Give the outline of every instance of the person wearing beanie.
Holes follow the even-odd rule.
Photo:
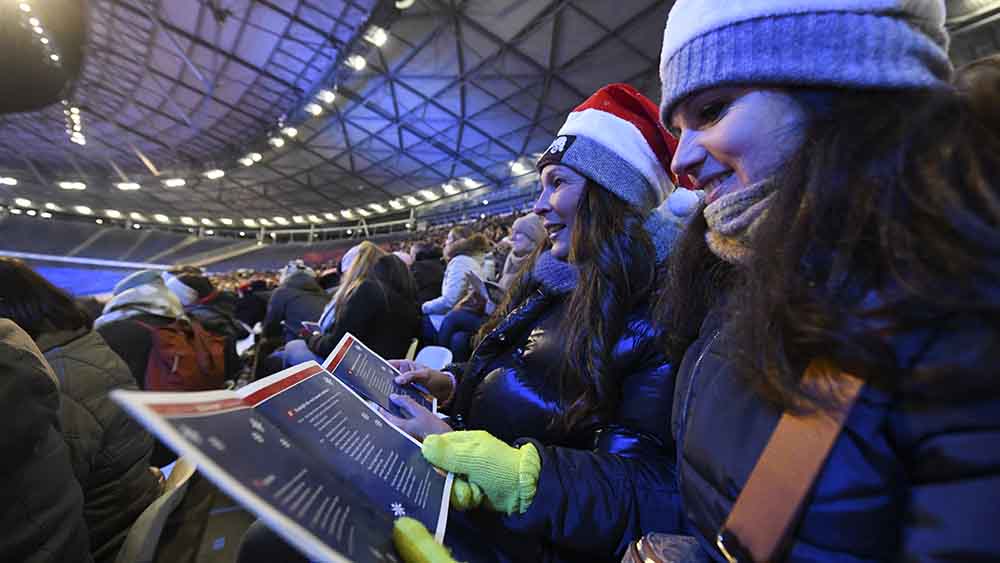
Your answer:
[[[672,426],[679,446],[677,467],[685,524],[706,557],[716,560],[908,561],[1000,559],[1000,540],[991,517],[1000,501],[1000,388],[995,366],[1000,334],[996,311],[1000,275],[1000,175],[1000,129],[994,116],[1000,97],[996,84],[952,85],[943,0],[742,0],[738,2],[676,1],[667,20],[661,56],[662,117],[680,139],[671,164],[674,174],[691,176],[704,193],[704,202],[673,251],[660,316],[676,333],[670,354],[683,359],[678,370]],[[775,429],[784,412],[810,421],[844,412],[845,420],[817,474],[801,504],[773,548],[748,538],[770,526],[776,510],[742,503],[769,515],[758,523],[731,529],[726,525]],[[861,391],[852,408],[837,391],[856,384]],[[768,459],[766,467],[803,466],[786,456]],[[787,495],[772,484],[756,491],[775,500]]]
[[[549,247],[532,255],[511,286],[509,298],[483,326],[470,361],[440,372],[399,361],[400,382],[417,381],[435,393],[454,422],[456,432],[403,397],[397,401],[412,417],[393,421],[422,440],[426,459],[465,478],[456,483],[453,503],[461,509],[479,509],[467,518],[456,515],[449,525],[472,526],[477,531],[451,536],[456,555],[467,560],[485,559],[482,549],[501,561],[619,561],[630,541],[651,530],[679,530],[680,505],[663,500],[677,490],[673,474],[674,448],[669,425],[673,390],[672,363],[660,341],[666,330],[652,318],[655,293],[660,283],[659,272],[683,223],[663,202],[675,186],[667,169],[675,142],[659,122],[658,107],[630,86],[615,83],[597,91],[570,114],[557,136],[538,161],[542,191],[532,210],[541,221]],[[396,533],[401,553],[409,552],[412,533]],[[463,542],[459,536],[495,537],[492,544]]]
[[[271,295],[263,324],[263,333],[265,337],[275,342],[279,345],[297,338],[303,326],[303,321],[314,322],[318,321],[329,298],[315,279],[315,272],[300,260],[291,261],[282,271],[279,286]]]
[[[167,274],[165,281],[167,286],[178,298],[184,307],[185,312],[190,318],[195,319],[209,332],[226,337],[235,342],[248,337],[251,332],[235,316],[236,298],[227,292],[221,292],[216,289],[210,279],[202,275],[192,274],[184,274],[174,277]]]

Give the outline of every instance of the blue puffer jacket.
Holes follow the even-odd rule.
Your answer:
[[[491,516],[479,514],[478,533],[482,537],[484,528],[494,528],[489,534],[504,552],[497,560],[566,561],[619,561],[629,542],[649,531],[677,531],[680,519],[674,470],[674,449],[669,429],[670,405],[673,389],[672,367],[658,343],[648,308],[641,308],[633,313],[607,368],[620,387],[620,400],[609,420],[562,432],[549,425],[560,412],[556,383],[551,376],[564,343],[557,338],[556,325],[563,315],[566,295],[571,287],[542,265],[535,264],[536,289],[478,345],[462,379],[456,401],[456,409],[464,418],[466,428],[486,430],[511,443],[523,438],[534,442],[542,461],[536,496],[526,513],[495,519],[493,527],[482,522]],[[466,558],[484,561],[484,556],[473,552]],[[549,263],[556,272],[560,266]]]
[[[889,342],[902,386],[890,395],[866,385],[819,476],[791,540],[788,558],[795,561],[973,561],[1000,561],[1000,541],[996,520],[1000,498],[1000,385],[995,352],[1000,349],[1000,319],[954,315],[933,323],[935,327],[892,337]],[[730,330],[718,310],[703,323],[700,337],[687,351],[677,377],[672,428],[678,446],[678,476],[686,519],[706,551],[719,561],[724,559],[714,547],[715,537],[777,423],[781,412],[761,401],[734,369]]]

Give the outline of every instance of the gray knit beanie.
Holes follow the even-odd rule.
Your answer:
[[[724,2],[712,0],[677,0],[668,16],[661,55],[662,115],[669,117],[677,104],[689,95],[709,87],[746,84],[823,86],[865,89],[898,89],[947,87],[952,68],[947,55],[948,37],[945,27],[945,0],[741,0]]]

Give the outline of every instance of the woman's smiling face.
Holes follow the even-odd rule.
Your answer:
[[[586,178],[567,166],[556,164],[545,166],[541,173],[540,180],[542,191],[533,208],[534,213],[540,216],[552,245],[550,252],[553,257],[560,260],[568,260],[572,241],[572,234],[579,203],[587,184]]]
[[[689,175],[706,194],[706,202],[711,203],[723,195],[740,191],[773,175],[802,145],[806,121],[805,110],[790,93],[778,90],[731,87],[716,87],[691,95],[675,108],[667,125],[680,140],[670,167],[677,176]]]

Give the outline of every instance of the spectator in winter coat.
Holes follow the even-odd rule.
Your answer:
[[[441,296],[445,268],[440,249],[429,243],[419,243],[411,246],[410,251],[412,262],[410,269],[417,287],[417,298],[420,303],[431,301]]]
[[[944,0],[894,3],[758,2],[759,10],[745,10],[743,3],[678,2],[669,15],[661,64],[663,116],[681,135],[672,170],[694,176],[706,190],[706,205],[676,248],[664,309],[675,329],[675,349],[688,349],[678,374],[672,429],[679,446],[678,473],[687,527],[710,557],[722,558],[715,540],[783,412],[814,415],[839,404],[826,390],[843,387],[851,373],[864,384],[776,559],[875,561],[1000,561],[1000,540],[993,517],[1000,503],[1000,381],[996,376],[1000,343],[1000,155],[1000,72],[985,69],[951,87]],[[806,366],[820,357],[833,365],[804,377]]]
[[[266,317],[268,303],[270,299],[271,292],[265,279],[254,279],[240,289],[234,312],[236,318],[248,326],[253,327],[259,322],[263,322]]]
[[[200,275],[183,274],[179,276],[167,275],[165,281],[168,288],[177,296],[184,308],[185,312],[190,318],[198,320],[206,330],[219,335],[228,337],[234,343],[249,336],[249,330],[234,316],[236,301],[231,294],[219,292],[208,278]]]
[[[666,168],[673,141],[659,123],[657,106],[630,87],[618,84],[602,88],[570,115],[554,142],[538,161],[542,192],[533,210],[543,221],[551,247],[526,263],[507,300],[480,333],[482,337],[468,364],[439,372],[399,361],[400,382],[418,381],[435,393],[458,427],[475,432],[453,432],[437,418],[405,398],[395,399],[411,416],[393,421],[424,440],[423,455],[433,462],[468,478],[456,481],[453,505],[467,509],[481,504],[499,512],[475,511],[469,517],[474,531],[451,536],[456,555],[469,561],[487,558],[518,561],[619,561],[630,541],[648,531],[679,528],[680,514],[674,471],[674,446],[668,426],[674,385],[671,363],[660,342],[663,327],[652,317],[658,265],[665,260],[681,223],[661,204],[672,187]],[[397,546],[407,554],[411,534],[399,528]],[[464,541],[464,537],[494,537],[494,542]],[[470,525],[466,518],[455,517],[457,526]]]
[[[285,341],[295,340],[302,331],[302,321],[317,322],[322,314],[327,301],[327,295],[315,280],[315,273],[300,260],[291,262],[283,270],[279,286],[272,294],[263,326],[264,336],[270,338],[279,338]]]
[[[138,389],[126,364],[111,350],[100,335],[88,328],[86,315],[69,296],[18,260],[0,258],[0,316],[13,320],[35,340],[57,377],[61,396],[60,419],[76,477],[83,489],[85,518],[90,538],[90,550],[95,561],[114,561],[133,522],[160,494],[160,481],[150,470],[150,456],[153,450],[153,437],[111,400],[109,394],[114,389]]]
[[[482,261],[484,256],[490,249],[490,242],[482,235],[473,233],[468,227],[459,226],[451,229],[446,240],[445,253],[447,263],[441,287],[441,296],[422,304],[422,312],[426,315],[443,315],[452,309],[462,296],[466,287],[466,274],[471,272],[482,279]]]
[[[537,248],[545,244],[548,236],[540,216],[533,213],[519,218],[513,222],[510,238],[511,250],[505,261],[498,283],[504,289],[510,288],[521,269],[528,261]]]
[[[4,431],[0,434],[0,497],[3,508],[0,512],[0,561],[47,563],[54,561],[92,561],[83,509],[84,500],[80,485],[75,477],[68,447],[62,433],[60,419],[60,398],[58,380],[30,337],[12,321],[0,318],[0,422]]]

